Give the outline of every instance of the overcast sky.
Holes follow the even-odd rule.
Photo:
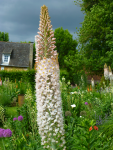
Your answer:
[[[8,32],[9,34],[9,41],[16,42],[24,41],[28,42],[29,41],[34,42],[35,40],[35,35],[38,35],[39,29],[38,31],[39,26],[40,16],[41,6],[46,5],[48,8],[49,16],[51,17],[50,21],[51,20],[52,29],[54,30],[60,27],[63,27],[64,30],[68,29],[69,33],[73,35],[73,39],[77,38],[77,33],[73,34],[77,31],[76,27],[78,28],[82,27],[82,24],[79,24],[84,21],[84,18],[85,14],[81,11],[81,7],[79,5],[75,5],[74,0],[0,0],[0,31],[6,33],[4,32]]]

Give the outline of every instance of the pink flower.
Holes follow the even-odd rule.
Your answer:
[[[6,137],[11,137],[12,135],[12,131],[9,129],[7,129],[3,131],[3,136]]]
[[[5,129],[0,128],[0,135],[1,139],[3,136],[4,138],[3,133]]]
[[[21,117],[20,115],[18,118],[18,121],[22,121],[23,119],[22,115]]]
[[[86,103],[85,101],[85,105],[88,105],[87,101]]]
[[[13,121],[17,120],[17,118],[13,118]]]

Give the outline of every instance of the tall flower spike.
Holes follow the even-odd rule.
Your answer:
[[[109,73],[108,68],[105,62],[104,69],[104,74],[105,80],[108,80],[109,78]]]
[[[109,79],[112,74],[112,71],[109,65]]]
[[[56,55],[58,55],[56,51],[53,51],[56,46],[53,44],[57,43],[55,41],[56,38],[51,38],[54,37],[54,33],[52,29],[51,30],[52,25],[50,25],[51,21],[49,20],[50,18],[48,13],[48,9],[44,4],[41,8],[41,12],[40,19],[41,20],[39,26],[40,26],[39,28],[40,32],[36,32],[40,35],[35,36],[36,48],[36,54],[37,52],[36,57],[37,55],[38,54],[39,54],[37,58],[36,58],[36,62],[37,62],[42,59],[43,59],[44,55],[47,58],[53,57],[51,58],[56,59]],[[53,56],[51,55],[52,53],[53,55]],[[38,45],[37,43],[38,41]]]
[[[56,150],[60,145],[61,149],[65,150],[65,146],[64,129],[64,125],[62,106],[62,102],[61,97],[59,77],[60,77],[60,73],[58,61],[58,56],[57,51],[54,51],[55,45],[54,46],[55,40],[54,42],[55,38],[51,38],[54,37],[54,33],[51,29],[52,25],[50,25],[50,18],[48,14],[48,10],[46,6],[44,4],[41,8],[40,22],[39,27],[40,32],[37,33],[41,36],[36,35],[35,37],[36,43],[36,57],[35,62],[37,63],[36,70],[35,83],[36,81],[35,89],[36,87],[36,93],[37,113],[37,123],[39,127],[39,133],[41,137],[41,145],[45,148]],[[38,37],[38,39],[36,39],[36,37]]]
[[[94,79],[92,77],[91,84],[94,89],[95,84],[94,83]]]

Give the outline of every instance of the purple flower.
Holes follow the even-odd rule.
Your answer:
[[[0,128],[0,137],[3,137],[3,133],[5,129]]]
[[[11,137],[12,135],[12,131],[9,129],[7,129],[3,131],[3,136],[6,137]]]
[[[17,118],[13,118],[13,121],[17,120]]]
[[[21,117],[20,115],[18,118],[18,121],[22,121],[23,119],[22,115]]]
[[[88,105],[87,101],[86,103],[85,101],[85,105]]]

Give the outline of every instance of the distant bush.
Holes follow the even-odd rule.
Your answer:
[[[106,81],[104,76],[103,75],[100,81],[99,86],[103,88],[104,90],[106,85],[107,87],[107,79]],[[108,81],[108,85],[110,83],[109,79]]]
[[[70,79],[69,74],[65,69],[60,69],[60,79],[61,81],[64,76],[65,79],[66,84]]]

